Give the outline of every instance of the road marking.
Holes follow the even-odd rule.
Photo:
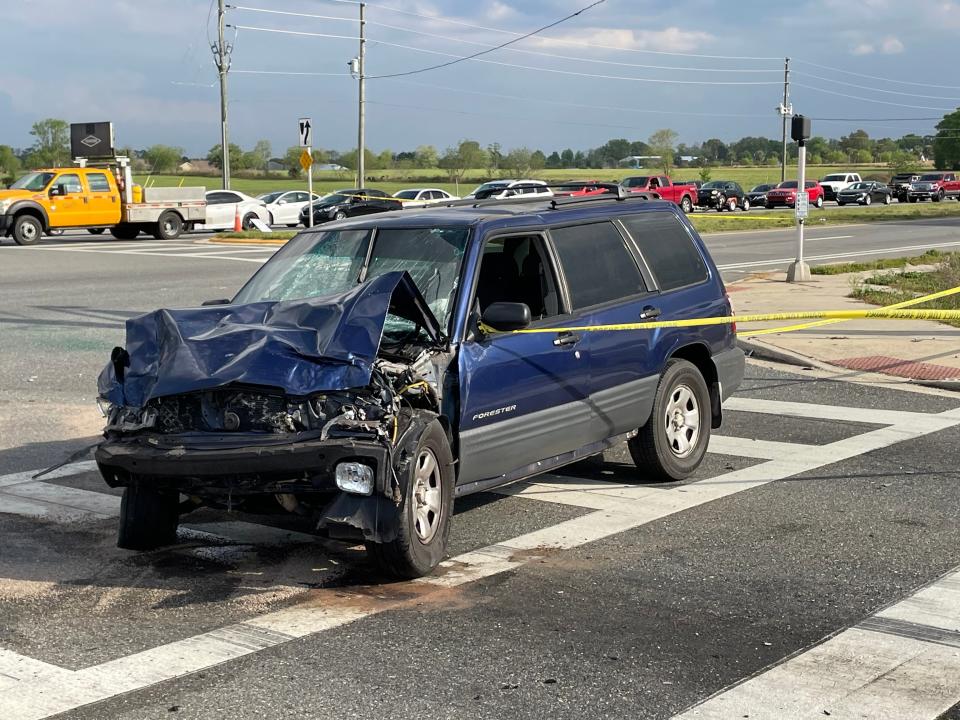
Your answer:
[[[267,258],[256,258],[236,257],[232,255],[222,255],[200,252],[160,252],[137,250],[108,250],[35,246],[28,249],[42,251],[53,251],[94,254],[123,255],[182,258],[199,258],[221,260],[228,260],[244,262],[265,263]]]
[[[954,570],[947,576],[818,645],[675,716],[674,720],[723,720],[748,716],[753,720],[810,719],[825,717],[930,720],[940,716],[960,700],[960,642],[955,638],[960,622],[960,570]],[[954,643],[943,641],[953,636]]]
[[[416,586],[454,587],[516,568],[555,549],[570,549],[635,528],[657,519],[725,497],[960,424],[960,409],[930,415],[865,409],[874,424],[896,423],[870,432],[816,447],[816,452],[796,453],[711,478],[666,488],[623,485],[546,476],[540,481],[503,488],[505,493],[567,504],[575,497],[594,512],[444,561],[437,574],[416,581]],[[8,652],[0,655],[0,675],[17,678],[16,685],[0,696],[0,716],[7,720],[36,720],[163,682],[398,607],[403,601],[343,589],[328,606],[300,605],[268,613],[250,620],[74,672],[64,670],[55,677],[40,673],[25,678],[7,670],[31,659]],[[894,620],[925,625],[933,618],[944,618],[943,623],[955,621],[942,607],[960,608],[951,585],[941,585],[887,616],[887,632],[878,632],[876,624],[852,631],[882,640],[858,645],[854,660],[870,666],[900,663],[872,676],[880,690],[879,679],[897,671],[907,673],[907,686],[926,671],[926,679],[943,678],[943,671],[957,670],[952,677],[960,679],[960,662],[955,648],[889,632]],[[733,398],[748,411],[831,419],[848,419],[849,408]],[[817,698],[837,685],[835,675],[852,661],[840,652],[840,666],[811,680],[813,673],[805,675]],[[960,688],[942,681],[936,700],[960,697]],[[861,687],[857,701],[867,708],[876,698]],[[879,653],[876,660],[862,657],[864,650]],[[770,698],[786,701],[782,687]],[[769,718],[802,717],[777,713]],[[729,706],[724,706],[722,717],[730,717]],[[909,647],[922,649],[910,655]]]
[[[871,250],[854,251],[850,252],[825,255],[809,256],[804,258],[808,261],[817,261],[850,258],[904,252],[908,252],[938,248],[956,247],[960,246],[960,242],[946,242],[909,246],[897,246]],[[721,271],[783,264],[792,262],[796,258],[794,257],[720,265],[716,266]]]
[[[880,425],[908,424],[917,421],[923,421],[932,416],[924,413],[868,408],[846,407],[783,401],[773,401],[746,397],[734,396],[726,401],[723,406],[724,410],[755,413],[771,414],[784,416],[846,421]]]
[[[838,240],[841,239],[848,239],[854,237],[853,235],[835,235],[837,236],[814,237],[807,237],[806,240],[809,241]]]

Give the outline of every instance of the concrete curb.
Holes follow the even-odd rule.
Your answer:
[[[738,337],[738,345],[746,353],[748,357],[771,362],[807,368],[811,367],[832,372],[842,372],[849,369],[840,366],[830,364],[802,354],[780,348],[753,338],[747,339]],[[875,376],[887,378],[892,382],[900,381],[908,384],[960,393],[960,380],[922,380],[886,375],[877,372]]]

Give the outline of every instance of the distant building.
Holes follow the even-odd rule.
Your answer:
[[[677,158],[680,163],[691,164],[697,161],[699,158],[698,156],[686,155],[682,155]]]
[[[648,164],[657,164],[661,160],[661,156],[650,156],[633,155],[624,158],[618,161],[618,166],[638,169],[644,167]]]
[[[207,159],[187,159],[179,164],[177,167],[178,172],[187,173],[206,173],[219,172]]]

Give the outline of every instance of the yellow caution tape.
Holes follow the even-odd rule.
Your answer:
[[[845,320],[822,320],[820,321],[782,327],[762,329],[748,332],[751,336],[755,336],[790,332],[842,322]],[[960,287],[956,287],[887,306],[881,309],[888,310],[893,310],[916,305],[941,298],[960,293]]]

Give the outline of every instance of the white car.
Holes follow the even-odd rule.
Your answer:
[[[402,200],[402,204],[403,208],[415,208],[424,207],[431,204],[459,200],[460,198],[449,193],[441,189],[433,188],[409,188],[394,193],[392,197]]]
[[[268,225],[285,225],[289,227],[297,227],[301,210],[308,204],[310,196],[306,191],[291,190],[289,191],[277,191],[258,196],[258,200],[264,203],[269,214]],[[314,192],[313,197],[315,204],[323,197]]]
[[[263,223],[269,223],[269,213],[263,201],[233,190],[213,190],[206,193],[206,219],[204,223],[196,225],[194,229],[203,230],[212,230],[233,229],[235,220],[238,210],[243,230],[254,229],[252,219],[259,218]]]
[[[502,199],[514,197],[540,196],[547,197],[553,196],[553,192],[545,182],[536,180],[497,180],[484,183],[468,195],[466,199]]]
[[[823,187],[825,200],[836,200],[839,193],[854,184],[862,181],[861,176],[856,173],[834,173],[826,176],[818,182]]]

